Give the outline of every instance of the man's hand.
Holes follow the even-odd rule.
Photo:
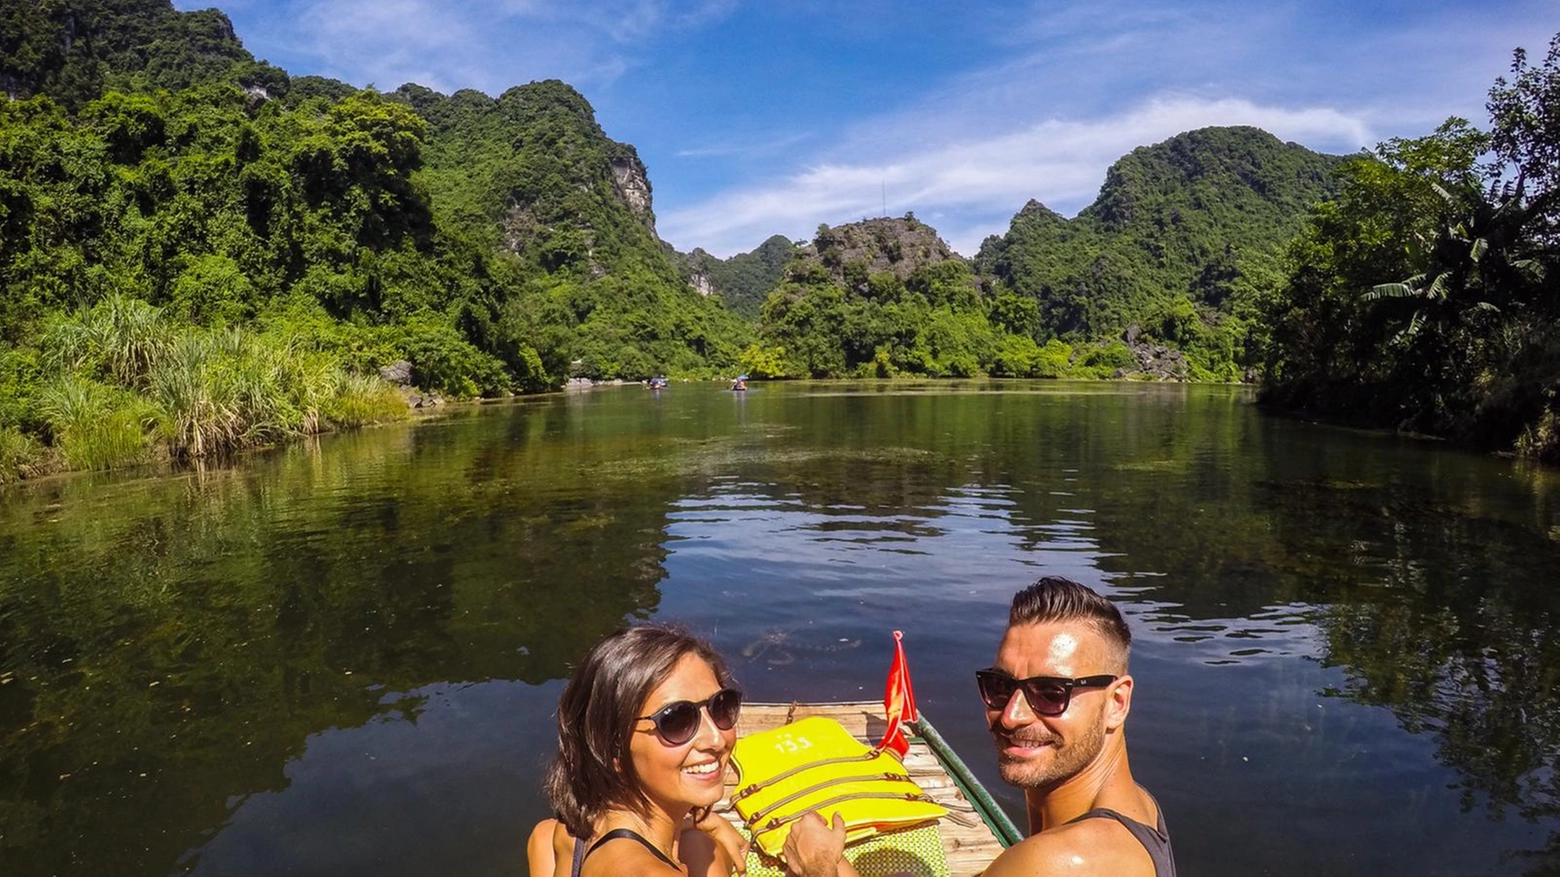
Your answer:
[[[783,847],[784,859],[789,873],[795,877],[836,877],[842,873],[843,851],[846,838],[846,827],[842,818],[837,812],[828,826],[816,812],[812,811],[799,818],[792,828]],[[855,870],[846,865],[847,873],[853,874]]]
[[[709,836],[726,858],[730,860],[730,872],[739,875],[746,875],[747,859],[749,843],[728,820],[708,809],[703,812],[702,817],[692,824],[695,829]]]

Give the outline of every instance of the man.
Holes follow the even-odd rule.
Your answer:
[[[1016,594],[994,667],[977,672],[977,682],[997,749],[1001,775],[1007,783],[1024,788],[1030,836],[1002,853],[985,873],[986,877],[1007,877],[1061,874],[1124,877],[1175,877],[1175,867],[1162,813],[1155,799],[1133,780],[1129,766],[1124,730],[1135,682],[1128,672],[1131,633],[1116,606],[1079,582],[1048,576]]]
[[[1111,877],[1176,877],[1171,846],[1157,801],[1131,777],[1123,729],[1135,684],[1128,670],[1131,634],[1117,607],[1090,589],[1063,577],[1045,577],[1015,595],[994,666],[976,674],[1004,781],[1024,789],[1031,836],[1003,852],[984,873],[985,877],[1044,877],[1048,875],[1107,875]],[[843,823],[828,825],[811,813],[795,825],[785,847],[793,875],[852,877],[857,873],[841,857],[845,836]]]

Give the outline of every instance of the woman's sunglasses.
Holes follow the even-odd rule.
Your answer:
[[[637,717],[636,720],[648,720],[654,723],[655,731],[667,746],[678,746],[688,743],[697,735],[701,725],[701,710],[707,710],[715,727],[722,731],[731,730],[736,723],[740,712],[743,695],[738,689],[726,688],[717,692],[705,701],[678,701],[670,704],[650,715]]]
[[[1059,677],[1041,676],[1019,679],[994,668],[976,671],[976,681],[982,698],[989,709],[999,711],[1005,710],[1015,692],[1022,690],[1030,709],[1037,715],[1052,717],[1064,714],[1069,706],[1072,693],[1075,689],[1105,687],[1118,678],[1114,675],[1100,675],[1072,679]]]

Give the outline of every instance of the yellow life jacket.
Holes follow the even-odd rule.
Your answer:
[[[767,855],[777,858],[795,820],[815,809],[828,825],[837,812],[845,822],[848,844],[884,831],[930,822],[947,814],[946,809],[926,795],[910,776],[894,752],[874,749],[851,736],[836,720],[814,716],[737,740],[731,759],[737,770],[737,786],[731,800],[757,845]]]

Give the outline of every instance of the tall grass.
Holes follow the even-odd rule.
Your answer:
[[[242,419],[236,403],[236,393],[228,380],[231,370],[224,367],[217,346],[207,334],[191,331],[179,336],[156,363],[148,376],[147,395],[158,411],[162,435],[174,457],[201,457],[234,447],[242,431]]]
[[[159,309],[138,300],[113,295],[89,309],[53,322],[42,339],[45,369],[55,375],[37,395],[36,418],[46,425],[54,450],[68,468],[99,469],[143,461],[159,451],[179,460],[199,459],[335,428],[349,428],[407,416],[406,405],[396,389],[376,376],[366,377],[345,372],[337,358],[312,347],[305,336],[229,329],[178,328],[166,321]],[[0,482],[25,465],[16,461],[45,459],[49,450],[13,429],[0,433]]]
[[[177,338],[150,372],[147,393],[161,413],[164,437],[173,456],[183,458],[206,456],[284,440],[288,437],[319,432],[327,425],[350,427],[406,416],[406,405],[391,385],[376,377],[365,378],[347,374],[325,357],[260,335],[231,329],[216,332],[192,331]]]
[[[147,428],[154,414],[145,401],[130,393],[75,374],[65,374],[44,387],[37,400],[38,415],[48,424],[54,445],[69,469],[106,469],[145,461],[153,455]]]
[[[82,372],[111,379],[125,386],[140,386],[151,367],[164,356],[172,332],[159,309],[143,301],[115,294],[104,299],[89,309],[58,320],[46,329],[42,342],[46,365],[60,371]]]
[[[405,400],[397,389],[377,376],[365,376],[339,371],[335,374],[331,394],[324,404],[324,414],[332,424],[342,428],[356,428],[367,424],[402,419],[408,416],[408,408]]]

